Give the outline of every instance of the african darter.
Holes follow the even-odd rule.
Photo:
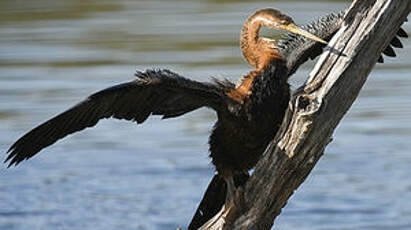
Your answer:
[[[207,83],[190,80],[168,70],[148,70],[134,74],[138,78],[133,81],[108,88],[93,94],[83,101],[66,111],[58,115],[35,128],[16,141],[10,148],[5,162],[9,162],[8,166],[17,165],[22,161],[30,158],[44,148],[54,143],[58,140],[70,134],[95,125],[100,119],[113,117],[119,119],[124,119],[142,123],[151,115],[160,115],[164,118],[173,118],[203,107],[207,107],[216,111],[218,119],[214,126],[209,142],[212,161],[216,168],[216,174],[212,182],[217,180],[225,201],[230,198],[235,188],[235,184],[240,185],[247,179],[249,170],[255,166],[259,158],[275,135],[281,123],[289,101],[290,93],[288,78],[300,64],[310,57],[315,57],[308,48],[302,53],[296,49],[287,53],[273,40],[259,36],[259,30],[263,26],[305,36],[311,39],[324,43],[325,41],[296,26],[291,18],[275,9],[268,8],[258,11],[246,20],[241,33],[241,47],[244,57],[249,64],[256,68],[241,78],[236,85],[227,80],[217,80]],[[304,39],[300,36],[290,36],[290,44],[281,44],[290,47],[294,43],[308,44],[312,47],[323,47],[318,43]],[[328,33],[320,37],[329,38],[333,35]],[[289,57],[293,57],[290,63]]]
[[[287,33],[280,38],[276,44],[279,52],[283,57],[288,72],[286,76],[282,74],[283,80],[278,79],[271,82],[279,84],[286,84],[286,80],[298,69],[298,67],[309,59],[313,59],[322,53],[325,44],[317,42],[302,36],[292,33]],[[226,191],[224,180],[217,176],[214,176],[209,185],[188,228],[191,229],[196,229],[200,227],[217,213],[225,203]],[[301,27],[308,32],[317,36],[328,42],[340,28],[343,22],[345,11],[337,13],[332,13],[322,17],[315,21]],[[392,47],[401,48],[403,47],[398,37],[408,37],[406,32],[400,28],[397,32],[397,36],[393,37],[389,45],[384,49],[383,53],[388,56],[395,57],[396,55]],[[234,175],[235,186],[240,186],[244,184],[248,178],[248,173],[243,173]],[[244,37],[248,34],[243,32],[248,31],[250,26],[249,22],[256,16],[252,15],[244,25],[242,35],[241,44],[245,41]],[[286,99],[287,95],[282,95],[285,97],[275,98],[275,106],[285,108],[283,103]],[[274,73],[265,68],[265,73],[270,77],[275,77],[282,76]],[[273,133],[266,133],[267,136],[274,137],[278,129],[277,127],[272,129]],[[381,55],[378,60],[381,64],[384,60]],[[283,110],[277,110],[278,118]],[[255,90],[251,93],[260,92],[264,91]],[[267,103],[268,106],[272,104]]]

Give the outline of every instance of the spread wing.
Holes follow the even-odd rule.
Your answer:
[[[165,118],[176,117],[196,109],[204,106],[209,107],[217,111],[223,110],[226,97],[224,91],[227,90],[223,85],[210,83],[201,83],[184,78],[168,70],[147,70],[149,71],[136,73],[137,79],[127,83],[121,84],[99,91],[73,107],[40,125],[26,134],[14,143],[10,148],[5,163],[9,161],[8,167],[19,164],[20,162],[33,156],[44,148],[54,143],[58,140],[70,134],[84,129],[96,125],[100,119],[113,117],[113,118],[130,120],[139,123],[144,122],[150,114],[157,115],[161,115]]]
[[[301,65],[309,59],[313,59],[322,53],[325,45],[302,36],[290,33],[285,35],[285,36],[277,42],[280,48],[287,61],[287,67],[289,70],[289,76],[291,76],[298,68]],[[346,11],[342,11],[336,14],[332,13],[322,17],[312,23],[302,26],[302,28],[326,41],[330,41],[333,36],[340,29]],[[392,47],[401,48],[403,47],[398,37],[408,37],[407,33],[402,29],[400,28],[396,35],[382,53],[391,57],[396,57],[395,53]],[[381,55],[377,62],[383,63],[383,60]]]

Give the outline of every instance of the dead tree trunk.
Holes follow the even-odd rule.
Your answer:
[[[356,0],[352,5],[346,15],[343,26],[330,42],[329,47],[339,52],[325,52],[321,57],[303,88],[291,101],[286,116],[279,133],[257,166],[255,171],[243,189],[237,191],[234,201],[229,205],[228,211],[206,228],[209,229],[270,229],[276,219],[292,194],[307,177],[323,153],[325,148],[330,141],[334,130],[357,96],[367,77],[382,51],[389,43],[411,10],[411,0]]]

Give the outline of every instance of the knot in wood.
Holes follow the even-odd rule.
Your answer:
[[[296,103],[296,107],[302,115],[309,115],[315,113],[320,107],[321,103],[318,99],[317,97],[307,94],[302,94],[297,97]]]

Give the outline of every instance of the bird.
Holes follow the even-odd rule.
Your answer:
[[[255,12],[246,22],[241,33],[241,47],[244,57],[250,65],[257,68],[244,76],[235,84],[227,80],[221,80],[215,79],[211,82],[198,82],[183,77],[178,74],[166,69],[158,70],[137,71],[135,75],[137,79],[130,82],[113,86],[93,94],[78,104],[35,128],[16,141],[10,148],[5,162],[9,162],[9,166],[18,164],[22,161],[30,158],[46,147],[69,134],[94,126],[100,119],[113,117],[119,119],[124,119],[142,123],[151,115],[161,115],[163,119],[180,116],[201,107],[207,107],[216,111],[218,119],[214,127],[209,140],[210,148],[210,155],[218,173],[229,181],[233,174],[240,172],[245,172],[253,167],[281,121],[289,96],[289,85],[285,82],[287,73],[284,58],[273,40],[258,36],[260,28],[265,25],[270,28],[291,31],[325,43],[323,40],[296,27],[291,18],[275,9],[269,8]]]
[[[150,115],[161,115],[163,119],[177,117],[202,107],[207,107],[216,111],[218,119],[214,127],[209,140],[210,148],[210,155],[218,173],[229,181],[233,174],[247,171],[253,167],[277,128],[283,116],[284,108],[288,104],[289,92],[289,86],[284,77],[287,73],[284,58],[273,40],[259,36],[258,32],[262,26],[275,29],[291,31],[325,43],[323,40],[296,27],[291,18],[275,9],[267,8],[256,12],[247,20],[241,34],[241,46],[244,57],[250,65],[257,68],[244,76],[235,84],[226,79],[222,80],[214,79],[210,82],[199,82],[185,78],[178,74],[166,69],[139,71],[135,73],[136,79],[132,81],[113,86],[95,93],[76,105],[33,129],[19,139],[9,148],[7,157],[4,161],[9,163],[8,167],[19,164],[24,160],[31,158],[41,150],[68,135],[93,126],[100,120],[104,118],[113,118],[130,120],[139,124],[144,122]]]
[[[300,66],[308,60],[315,58],[322,53],[326,44],[295,33],[285,33],[277,42],[278,49],[284,58],[288,72],[286,77],[287,79],[293,75]],[[218,213],[226,202],[226,185],[224,180],[217,175],[213,177],[208,186],[199,205],[190,222],[187,229],[197,229]],[[346,11],[344,10],[327,14],[308,24],[301,26],[302,29],[328,42],[329,42],[340,28],[343,22]],[[396,35],[391,41],[389,45],[383,50],[383,54],[390,57],[395,57],[396,55],[393,48],[404,48],[399,37],[406,38],[408,37],[407,33],[400,27]],[[245,184],[249,177],[249,174],[245,173],[237,174],[234,177],[235,186],[239,187]],[[383,63],[384,59],[381,54],[377,62]],[[243,31],[250,25],[246,22],[243,27]],[[241,44],[243,44],[244,39],[241,39]],[[286,96],[281,99],[286,101]],[[277,132],[277,128],[272,130]],[[272,132],[271,137],[275,134]],[[279,106],[280,104],[275,105]]]
[[[202,82],[191,80],[167,69],[151,69],[144,71],[137,71],[135,75],[136,79],[101,90],[89,96],[84,100],[62,113],[41,124],[19,138],[8,150],[8,154],[4,162],[10,166],[19,164],[35,155],[43,149],[68,135],[96,125],[99,120],[107,118],[125,119],[141,124],[151,115],[158,115],[165,119],[177,117],[203,107],[209,108],[215,111],[217,115],[217,120],[213,127],[209,140],[209,150],[212,163],[215,167],[216,173],[212,181],[216,181],[219,194],[225,202],[229,201],[233,196],[236,187],[244,184],[248,177],[248,171],[254,167],[266,148],[277,132],[284,116],[290,97],[290,86],[287,82],[288,78],[299,65],[309,58],[315,57],[312,54],[328,42],[308,31],[296,26],[292,18],[273,8],[266,8],[257,11],[247,19],[241,31],[240,45],[244,58],[254,69],[240,78],[236,84],[226,79],[212,79],[208,82]],[[292,33],[284,43],[278,43],[272,39],[260,36],[259,32],[263,26]],[[298,42],[315,47],[302,53],[282,49]]]
[[[273,8],[266,8],[258,11],[248,18],[241,32],[241,48],[245,59],[251,66],[257,68],[245,75],[235,84],[227,79],[223,80],[213,79],[209,82],[200,82],[189,79],[167,69],[156,69],[143,71],[137,71],[135,80],[110,87],[93,94],[71,108],[36,127],[21,137],[9,148],[7,159],[8,167],[19,164],[24,160],[31,158],[44,148],[52,144],[68,135],[96,125],[100,119],[113,118],[133,121],[138,124],[142,123],[151,115],[160,115],[164,119],[177,117],[202,107],[207,107],[216,111],[218,119],[213,128],[209,141],[210,156],[219,177],[224,178],[230,195],[234,189],[233,175],[244,173],[254,166],[281,123],[289,98],[289,86],[286,80],[287,70],[283,56],[279,51],[274,40],[259,36],[259,31],[263,25],[272,29],[291,31],[325,43],[323,40],[298,28],[290,17]]]

